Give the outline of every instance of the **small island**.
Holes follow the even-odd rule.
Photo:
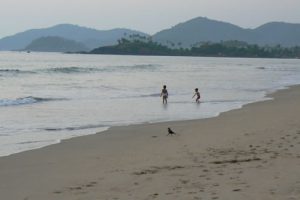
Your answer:
[[[118,44],[112,46],[108,46],[100,47],[88,52],[88,54],[101,54],[124,55],[141,55],[164,56],[190,56],[213,57],[236,57],[259,58],[300,58],[300,46],[290,47],[283,47],[279,45],[273,46],[259,46],[255,44],[249,44],[245,42],[237,41],[224,41],[217,43],[210,42],[206,42],[198,43],[193,45],[189,48],[182,48],[179,44],[176,48],[175,45],[170,46],[166,46],[152,40],[150,37],[148,38],[144,36],[134,36],[130,36],[130,38],[123,38],[118,40]]]

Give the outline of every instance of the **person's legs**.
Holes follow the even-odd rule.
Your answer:
[[[167,104],[167,97],[163,97],[163,104]]]

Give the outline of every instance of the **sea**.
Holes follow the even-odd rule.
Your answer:
[[[271,59],[237,58],[193,57],[139,56],[91,55],[52,53],[0,52],[0,156],[5,156],[20,152],[39,148],[56,143],[69,138],[98,133],[106,130],[110,127],[144,123],[166,122],[170,121],[209,118],[217,116],[223,112],[240,108],[244,105],[254,102],[268,100],[267,94],[292,85],[300,84],[300,59]],[[163,85],[167,85],[169,96],[167,105],[163,105],[160,93]],[[195,88],[199,88],[201,95],[201,103],[197,104],[193,98]]]

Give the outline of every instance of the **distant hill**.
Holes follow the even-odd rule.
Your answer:
[[[89,28],[81,27],[76,25],[66,24],[61,24],[48,28],[38,29],[34,29],[30,30],[0,39],[0,50],[17,50],[24,49],[28,45],[34,40],[43,37],[51,36],[55,36],[72,40],[79,42],[86,46],[87,48],[92,49],[102,46],[112,45],[117,43],[117,40],[121,38],[125,35],[130,35],[134,34],[147,35],[147,34],[141,32],[128,29],[115,29],[103,31]]]
[[[257,36],[255,41],[252,42],[255,43],[262,45],[267,45],[265,44],[271,45],[275,45],[280,44],[280,45],[289,47],[292,46],[296,46],[296,45],[300,46],[300,24],[295,24],[280,22],[272,22],[263,25],[253,30]]]
[[[243,41],[250,44],[265,45],[275,45],[280,44],[280,45],[289,47],[292,46],[300,45],[300,24],[293,24],[289,23],[277,22],[268,23],[259,27],[255,29],[245,29],[235,25],[229,23],[208,19],[209,18],[198,17],[183,23],[181,23],[169,29],[164,30],[157,33],[152,37],[154,40],[166,45],[177,48],[180,47],[190,47],[196,43],[207,42],[219,42],[233,40]]]
[[[50,36],[46,37],[42,37],[35,40],[30,43],[24,50],[29,51],[48,52],[75,52],[88,51],[88,48],[84,45],[81,43],[63,38],[55,36]]]
[[[209,19],[202,17],[198,17],[177,25],[169,29],[162,30],[152,36],[152,40],[172,48],[189,48],[195,45],[208,42],[218,43],[224,41],[242,41],[251,44],[256,44],[262,46],[268,45],[271,46],[280,45],[285,47],[300,46],[300,24],[296,24],[280,22],[271,22],[254,29],[247,29],[228,23]],[[27,46],[34,40],[44,37],[52,36],[59,37],[78,42],[84,45],[90,50],[100,47],[115,45],[120,38],[127,38],[131,35],[149,36],[148,34],[141,32],[128,29],[115,29],[103,31],[69,24],[62,24],[47,28],[30,30],[0,39],[0,50],[19,50],[23,49]]]

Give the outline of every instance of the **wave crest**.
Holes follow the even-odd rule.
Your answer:
[[[66,74],[73,73],[86,73],[93,72],[97,71],[97,68],[93,68],[77,67],[57,67],[53,68],[49,68],[44,70],[44,71],[52,73],[68,73]]]
[[[84,73],[103,72],[126,72],[135,71],[152,70],[157,69],[155,68],[159,65],[145,64],[142,64],[140,65],[119,66],[115,66],[97,67],[61,67],[49,68],[42,71],[44,71],[52,73],[65,73],[69,74],[76,73]]]
[[[1,77],[3,75],[9,75],[24,74],[33,74],[37,72],[32,71],[25,71],[17,69],[0,69],[0,73]]]
[[[72,127],[56,128],[46,128],[42,130],[49,131],[75,131],[89,129],[102,128],[106,128],[110,127],[106,125],[102,125],[90,124],[91,125],[76,126]]]
[[[109,66],[89,67],[79,67],[75,66],[67,67],[52,67],[44,69],[37,69],[29,71],[22,70],[18,69],[0,69],[0,76],[14,75],[19,74],[38,74],[42,73],[61,74],[73,74],[88,73],[115,72],[126,72],[147,71],[152,71],[156,69],[161,65],[147,64],[139,64],[137,65],[131,65],[125,66],[127,65],[121,66],[123,65],[117,66]]]
[[[28,97],[13,99],[0,99],[0,106],[14,106],[21,105],[32,104],[41,102],[50,101],[64,100],[66,99],[52,98],[44,98],[28,96]]]

